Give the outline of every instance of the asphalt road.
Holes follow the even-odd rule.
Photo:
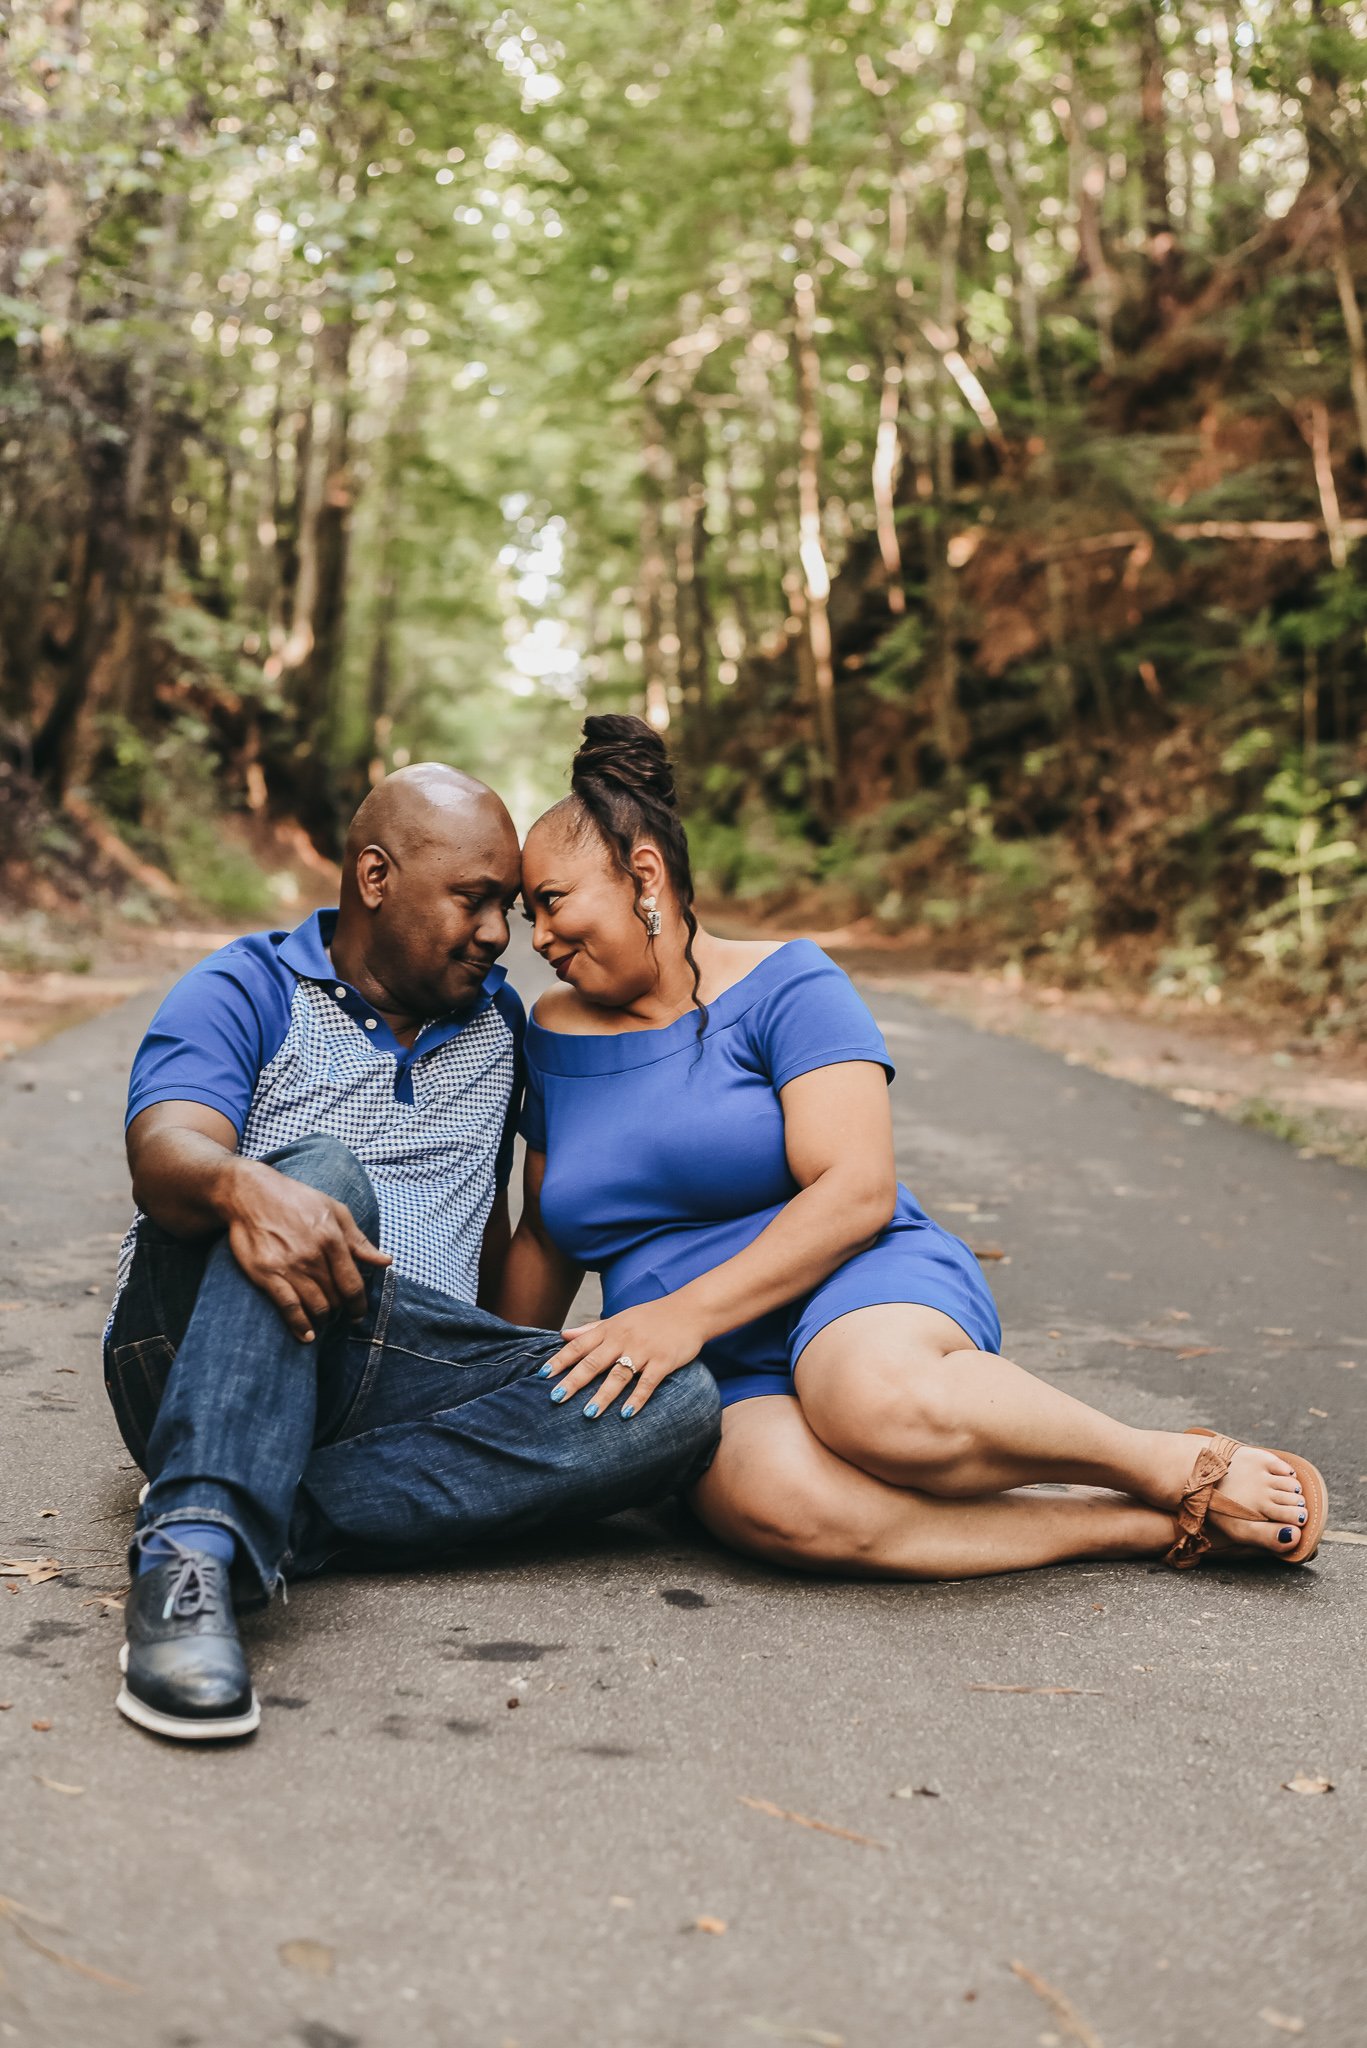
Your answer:
[[[1345,2048],[1367,2041],[1363,1546],[1334,1542],[1308,1571],[1170,1573],[1153,1566],[1090,1566],[930,1587],[802,1581],[721,1553],[675,1516],[623,1518],[576,1542],[415,1576],[320,1581],[248,1625],[264,1723],[253,1744],[200,1753],[144,1737],[114,1714],[124,1548],[137,1482],[105,1406],[97,1355],[114,1254],[129,1210],[119,1131],[127,1066],[152,1001],[141,999],[0,1070],[0,1555],[61,1559],[61,1579],[0,1584],[0,2042],[57,2048],[756,2048],[768,2041],[865,2048],[1168,2048],[1196,2041]],[[1315,1456],[1330,1480],[1334,1530],[1367,1524],[1367,1179],[878,991],[871,998],[901,1068],[895,1095],[902,1174],[932,1210],[986,1249],[1013,1357],[1134,1422],[1176,1428],[1198,1419]],[[1296,1776],[1333,1781],[1327,1794],[1282,1790]]]

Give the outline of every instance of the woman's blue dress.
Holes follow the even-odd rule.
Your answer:
[[[786,1163],[780,1089],[808,1071],[851,1061],[878,1063],[894,1075],[882,1033],[848,978],[811,940],[784,944],[715,999],[700,1041],[695,1011],[662,1028],[597,1035],[566,1035],[530,1022],[526,1040],[527,1093],[520,1127],[529,1147],[547,1155],[540,1210],[550,1235],[566,1257],[601,1274],[605,1316],[667,1295],[743,1250],[799,1191]],[[710,1341],[702,1353],[727,1403],[762,1394],[792,1394],[792,1368],[811,1337],[838,1317],[873,1304],[915,1303],[948,1313],[980,1350],[997,1351],[1002,1333],[993,1297],[968,1246],[930,1219],[901,1185],[894,1217],[876,1241],[796,1300]]]

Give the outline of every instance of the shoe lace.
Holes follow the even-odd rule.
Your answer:
[[[162,1619],[188,1620],[216,1607],[216,1591],[213,1575],[207,1567],[213,1561],[178,1541],[166,1529],[141,1531],[135,1539],[139,1550],[145,1550],[155,1542],[158,1550],[170,1550],[176,1562],[176,1568],[170,1580],[162,1613]]]

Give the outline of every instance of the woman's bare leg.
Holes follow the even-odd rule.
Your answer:
[[[710,1530],[729,1546],[788,1566],[890,1578],[959,1579],[1084,1559],[1128,1559],[1161,1555],[1173,1541],[1172,1517],[1127,1500],[1007,1492],[989,1499],[940,1499],[887,1484],[837,1457],[811,1432],[796,1399],[764,1396],[737,1403],[725,1410],[721,1446],[708,1472],[693,1491],[693,1507]]]
[[[1006,1359],[974,1349],[957,1323],[937,1310],[911,1304],[855,1310],[831,1323],[807,1345],[796,1365],[795,1384],[805,1417],[817,1437],[838,1456],[884,1482],[947,1498],[978,1497],[1033,1483],[1058,1482],[1114,1488],[1159,1508],[1174,1509],[1199,1453],[1199,1441],[1180,1433],[1131,1428],[1049,1385]],[[1285,1462],[1256,1447],[1242,1447],[1221,1489],[1266,1520],[1214,1524],[1230,1539],[1264,1545],[1274,1553],[1287,1542],[1280,1530],[1298,1531],[1306,1516],[1298,1480]]]

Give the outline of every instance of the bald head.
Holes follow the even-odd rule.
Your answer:
[[[367,846],[381,846],[400,860],[436,843],[457,841],[482,824],[502,824],[511,832],[512,822],[502,801],[492,789],[465,772],[441,763],[425,762],[394,771],[373,788],[355,813],[347,834],[343,867],[353,874],[358,856]]]
[[[372,997],[385,1013],[422,1020],[472,1007],[480,998],[483,979],[508,942],[508,915],[520,887],[519,849],[516,831],[502,799],[482,782],[442,763],[420,763],[394,772],[374,788],[361,804],[348,830],[343,861],[340,905],[332,948],[333,963],[355,986],[385,991]]]

